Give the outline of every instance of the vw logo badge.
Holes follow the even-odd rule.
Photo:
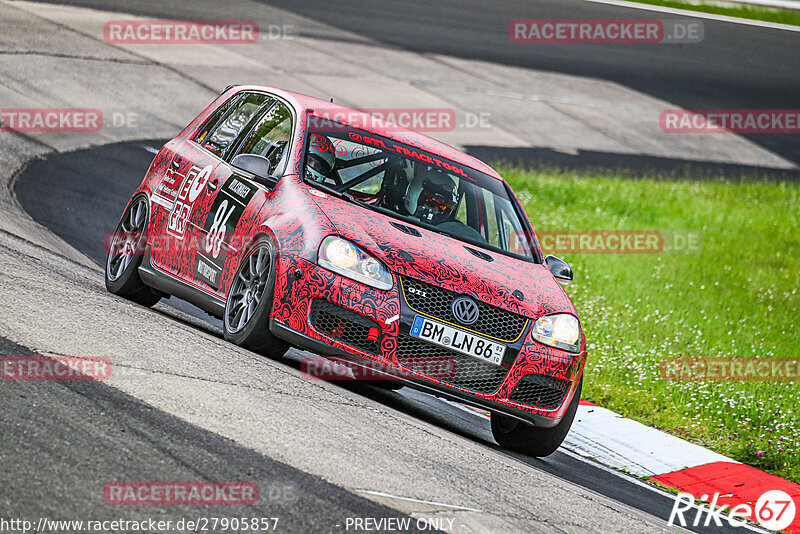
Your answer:
[[[472,299],[468,297],[457,297],[452,301],[451,309],[453,316],[461,323],[465,325],[470,325],[476,322],[479,317],[479,309],[477,303]]]

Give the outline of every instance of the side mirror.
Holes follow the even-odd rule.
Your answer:
[[[254,181],[270,188],[275,186],[279,179],[270,175],[270,163],[268,159],[260,155],[254,154],[239,154],[231,161],[231,166],[237,169],[245,171],[253,176]]]
[[[547,267],[558,282],[562,285],[568,285],[573,279],[573,272],[571,266],[563,260],[553,255],[547,255],[544,260]]]

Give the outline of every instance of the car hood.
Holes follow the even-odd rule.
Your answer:
[[[329,195],[314,194],[314,199],[336,228],[339,235],[353,242],[382,261],[390,270],[402,276],[417,279],[462,294],[466,294],[486,303],[532,318],[551,313],[576,313],[572,302],[545,266],[513,258],[468,244],[438,233],[418,227]],[[421,234],[418,238],[398,228],[397,224],[415,229]],[[473,254],[469,248],[492,257],[493,261],[488,261]],[[522,292],[522,301],[514,295],[515,291]]]

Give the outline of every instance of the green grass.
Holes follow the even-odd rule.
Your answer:
[[[635,2],[689,10],[764,21],[794,25],[800,25],[800,12],[792,10],[759,6],[726,4],[722,2],[714,2],[671,0],[629,0]]]
[[[579,312],[590,348],[583,397],[610,409],[775,474],[800,482],[800,413],[797,409],[800,382],[682,382],[661,380],[657,363],[664,358],[685,357],[800,358],[800,290],[797,286],[800,269],[800,188],[796,185],[756,182],[630,180],[617,177],[528,172],[501,167],[501,172],[516,191],[537,230],[676,230],[700,232],[703,244],[702,251],[693,253],[629,254],[574,254],[562,256],[574,267],[575,281],[567,289]]]

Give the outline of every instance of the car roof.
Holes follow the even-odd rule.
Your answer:
[[[299,114],[311,112],[322,119],[327,117],[342,123],[386,137],[398,142],[408,144],[472,168],[500,180],[504,180],[497,172],[485,163],[451,146],[411,129],[385,121],[377,117],[365,112],[299,93],[268,86],[252,85],[240,85],[228,87],[231,92],[239,92],[243,90],[254,90],[265,91],[276,95],[290,102]]]

